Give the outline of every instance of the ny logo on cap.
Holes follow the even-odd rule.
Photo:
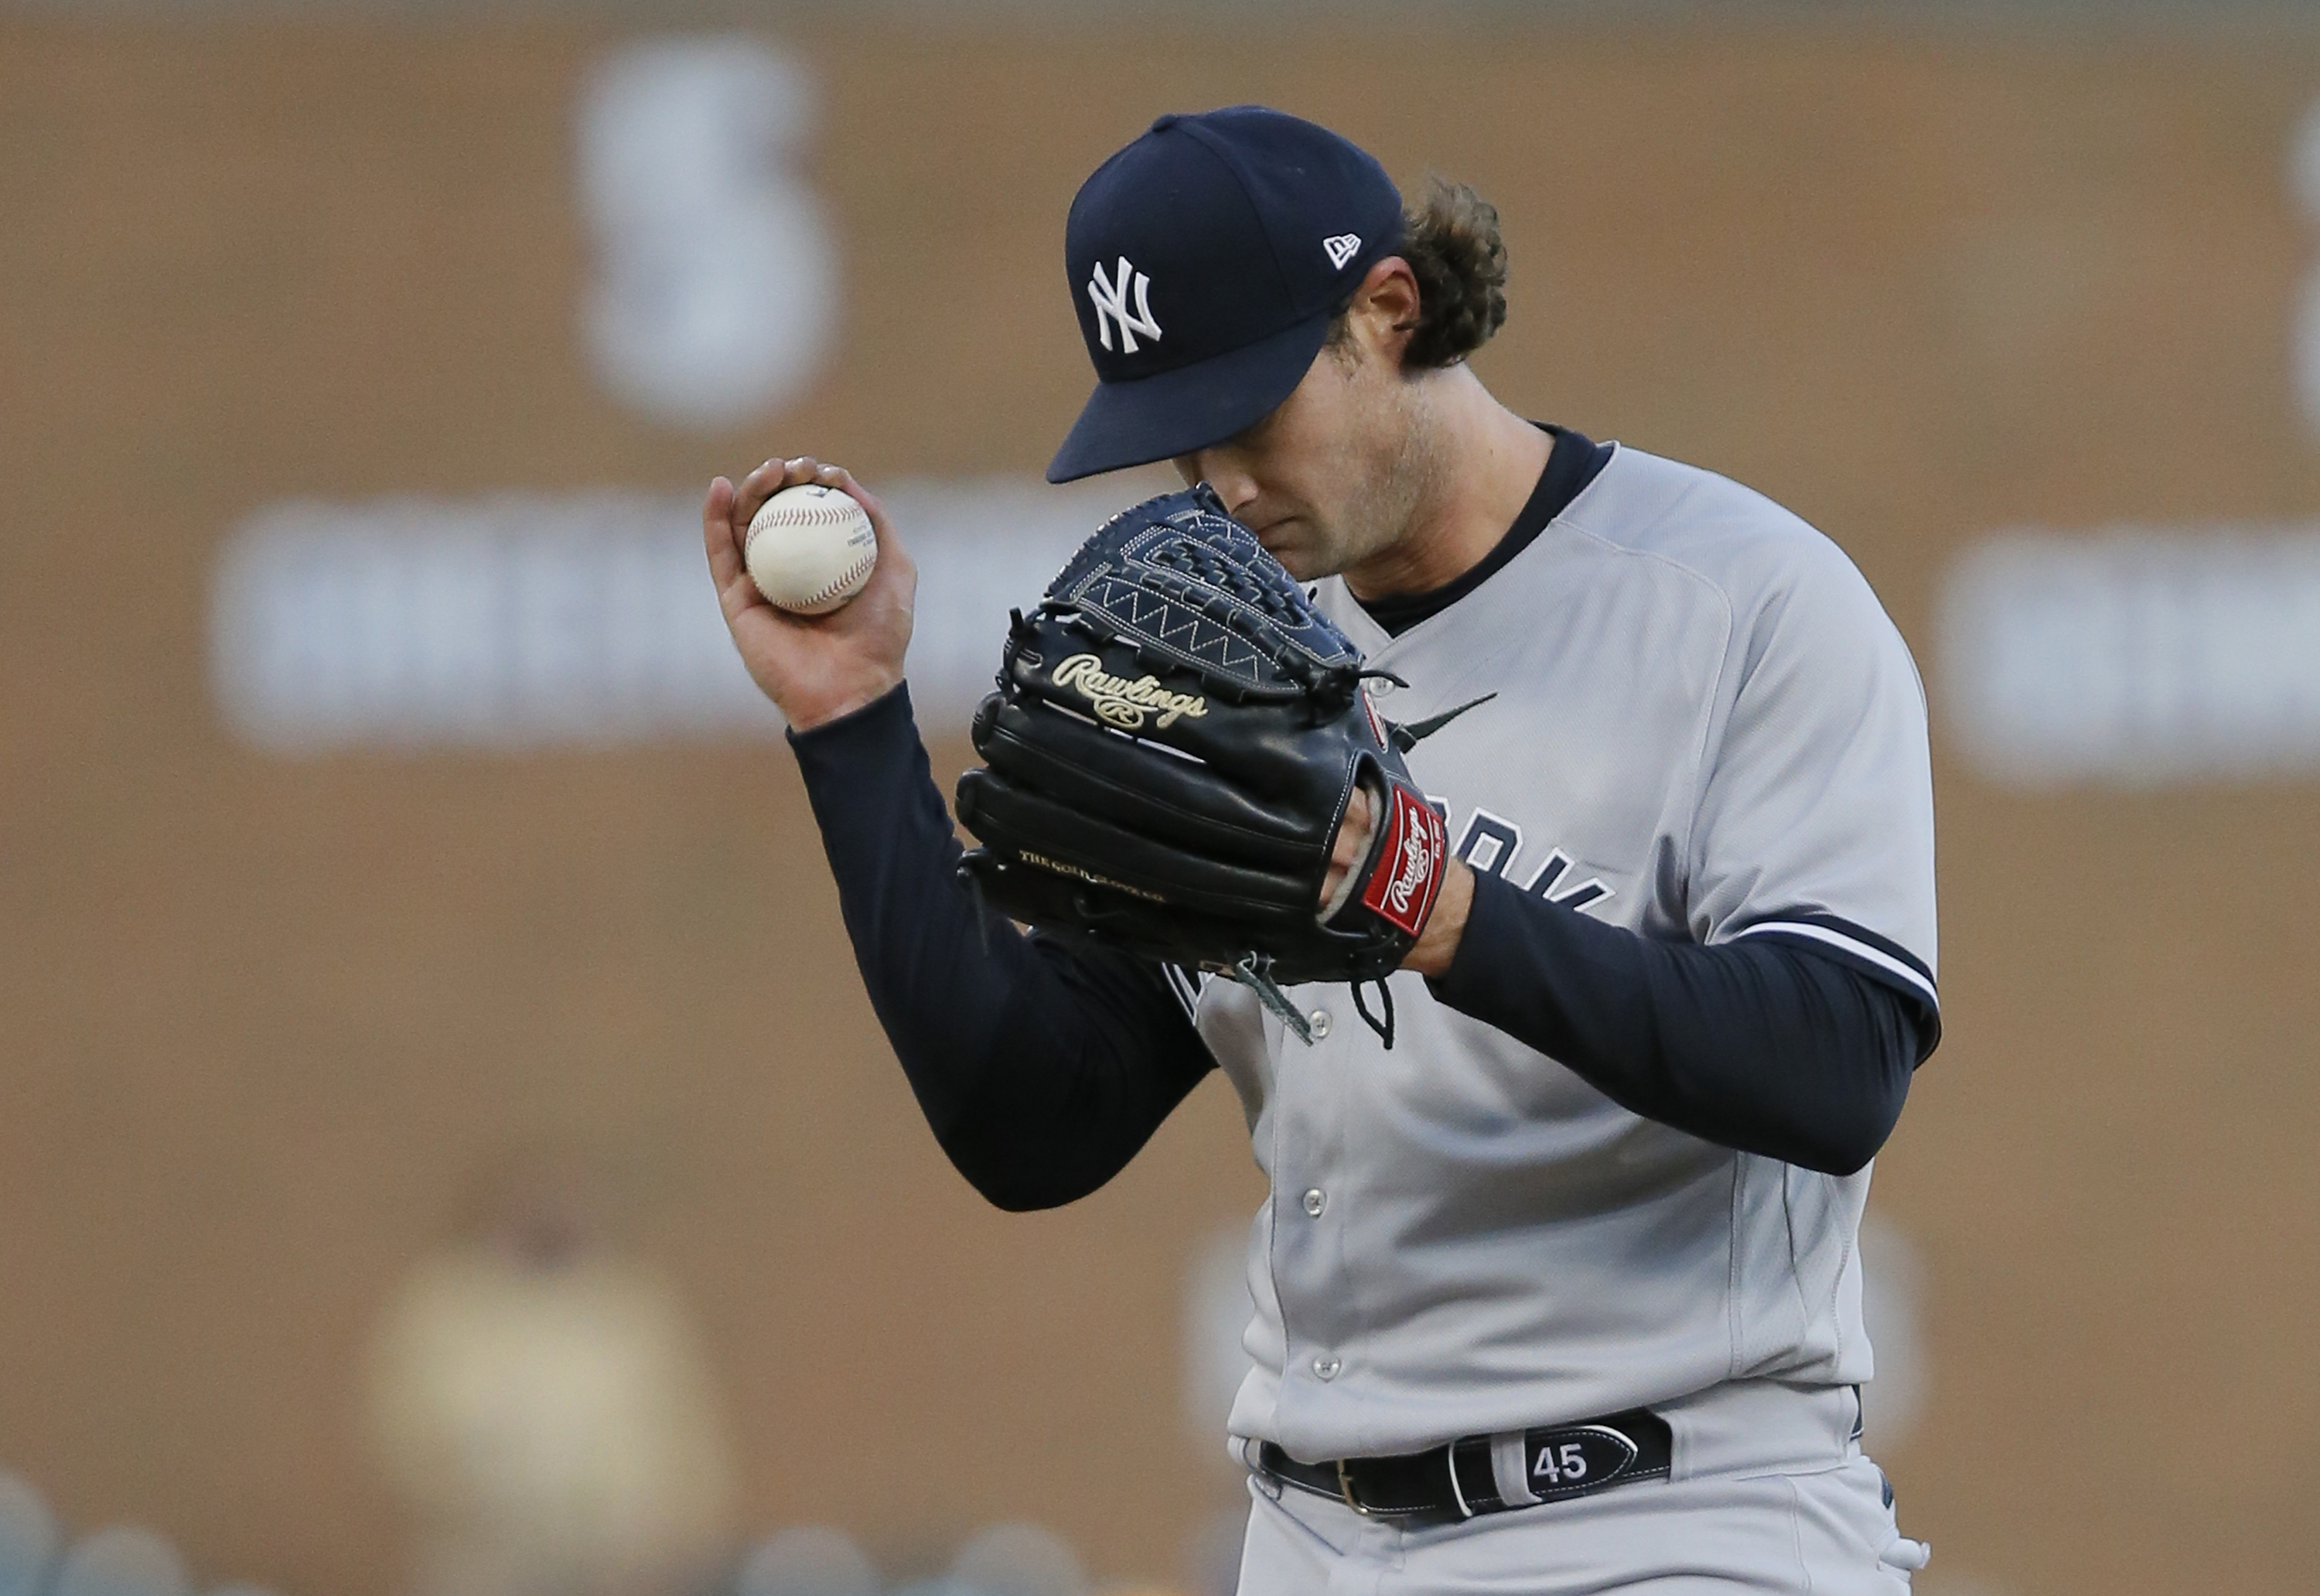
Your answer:
[[[1138,350],[1137,335],[1157,343],[1163,331],[1149,312],[1147,298],[1149,277],[1135,270],[1125,256],[1119,258],[1114,279],[1108,281],[1100,262],[1093,267],[1089,292],[1097,314],[1101,345],[1107,350],[1113,349],[1112,324],[1117,322],[1119,331],[1122,353],[1132,354]],[[1132,281],[1135,307],[1132,314],[1126,304]]]
[[[1360,249],[1363,241],[1358,235],[1348,233],[1325,238],[1323,246],[1334,268],[1341,268]]]

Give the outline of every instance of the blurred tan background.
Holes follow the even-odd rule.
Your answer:
[[[1936,1595],[2309,1590],[2305,1505],[2320,1489],[2320,1173],[2319,790],[2307,779],[2007,788],[1959,756],[1935,667],[1942,573],[1969,541],[2003,528],[2295,523],[2320,517],[2320,440],[2297,413],[2291,328],[2320,249],[2288,178],[2297,126],[2320,88],[2320,34],[2065,23],[1894,26],[1870,14],[1691,22],[1571,11],[1165,22],[1132,11],[852,23],[825,12],[749,22],[816,86],[799,175],[825,206],[842,287],[829,349],[797,393],[759,414],[688,427],[643,413],[607,386],[579,331],[593,265],[575,174],[575,97],[635,30],[606,16],[243,21],[0,16],[0,1447],[73,1526],[136,1519],[175,1539],[203,1575],[364,1596],[402,1589],[406,1526],[364,1439],[367,1349],[402,1283],[511,1161],[594,1170],[606,1229],[688,1304],[731,1438],[736,1532],[834,1523],[899,1577],[995,1519],[1050,1525],[1097,1578],[1191,1585],[1192,1546],[1234,1489],[1182,1401],[1187,1272],[1260,1195],[1233,1099],[1210,1082],[1113,1187],[1059,1214],[989,1211],[940,1158],[864,1002],[789,755],[766,737],[279,753],[235,732],[211,690],[211,581],[223,541],[267,503],[624,486],[668,494],[807,448],[879,481],[1037,475],[1089,381],[1058,272],[1062,213],[1084,173],[1159,111],[1260,99],[1337,126],[1408,182],[1437,168],[1500,205],[1514,260],[1512,321],[1477,367],[1527,413],[1730,473],[1803,512],[1853,553],[1913,644],[1935,695],[1947,1036],[1879,1167],[1873,1209],[1916,1259],[1922,1411],[1880,1451]],[[956,722],[928,728],[939,775],[968,757]]]

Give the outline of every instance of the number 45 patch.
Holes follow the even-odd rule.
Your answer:
[[[1636,1442],[1619,1431],[1605,1426],[1590,1425],[1554,1430],[1530,1432],[1527,1449],[1531,1457],[1530,1483],[1533,1492],[1543,1499],[1609,1483],[1628,1472],[1640,1454]]]
[[[1590,1469],[1581,1443],[1567,1442],[1556,1446],[1542,1447],[1532,1471],[1534,1477],[1554,1483],[1575,1482],[1588,1477]]]

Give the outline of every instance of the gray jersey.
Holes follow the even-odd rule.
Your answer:
[[[1311,1459],[1409,1451],[1447,1440],[1745,1389],[1837,1395],[1871,1374],[1855,1240],[1869,1175],[1830,1176],[1719,1147],[1624,1111],[1552,1059],[1433,1000],[1421,977],[1392,976],[1400,1036],[1391,1051],[1352,1016],[1346,987],[1308,985],[1293,995],[1327,1027],[1310,1047],[1289,1038],[1245,988],[1210,980],[1198,997],[1197,1027],[1240,1094],[1272,1196],[1252,1228],[1248,1276],[1255,1311],[1244,1342],[1254,1361],[1229,1428]],[[1933,996],[1935,933],[1930,781],[1923,694],[1907,648],[1859,572],[1829,540],[1767,499],[1714,475],[1624,448],[1535,541],[1469,594],[1396,638],[1383,633],[1334,578],[1319,585],[1321,605],[1376,665],[1410,684],[1379,701],[1388,717],[1409,723],[1496,694],[1419,743],[1409,761],[1469,866],[1645,935],[1714,944],[1752,935],[1795,938]]]

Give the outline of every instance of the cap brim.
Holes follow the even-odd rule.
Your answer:
[[[1047,481],[1058,484],[1097,474],[1174,458],[1220,443],[1264,418],[1297,388],[1326,340],[1334,316],[1326,313],[1250,344],[1197,363],[1130,382],[1100,383],[1046,471]]]

